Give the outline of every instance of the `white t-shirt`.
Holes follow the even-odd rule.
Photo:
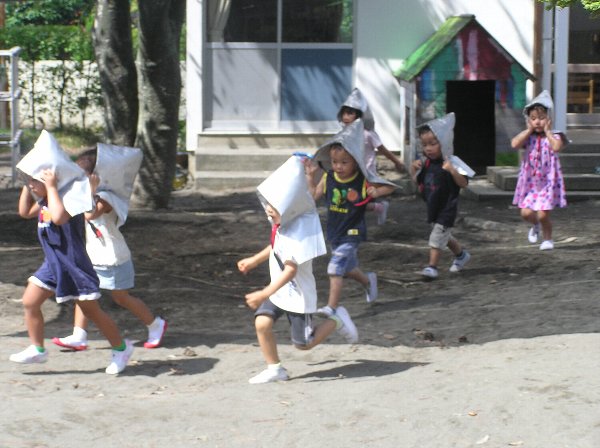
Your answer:
[[[86,232],[86,249],[93,265],[100,266],[117,266],[123,264],[131,259],[131,253],[122,234],[117,226],[117,215],[113,209],[108,213],[102,214],[99,218],[90,221],[101,234],[101,238],[97,236],[91,226],[86,222],[85,226]]]
[[[298,265],[297,266],[296,276],[289,282],[273,294],[270,298],[273,303],[278,307],[286,311],[297,313],[308,314],[316,312],[317,298],[316,282],[312,270],[312,259]],[[275,249],[271,251],[269,259],[269,267],[271,279],[275,278],[281,274],[282,270],[274,254],[276,252],[283,265],[287,261],[291,261],[296,264],[293,254],[286,254],[285,248],[280,247],[279,231],[276,235],[274,245]]]

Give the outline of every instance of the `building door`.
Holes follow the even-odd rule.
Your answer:
[[[454,133],[454,153],[475,170],[477,174],[485,174],[487,166],[495,166],[495,80],[487,81],[447,81],[446,86],[446,104],[447,112],[454,112],[456,116],[456,123]]]

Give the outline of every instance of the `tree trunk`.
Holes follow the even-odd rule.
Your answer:
[[[96,16],[93,33],[94,50],[98,68],[104,103],[105,137],[107,143],[125,146],[133,146],[135,140],[138,115],[137,81],[131,34],[130,0],[98,0]],[[150,3],[143,0],[139,3]]]
[[[181,80],[179,56],[179,45],[181,29],[185,15],[185,0],[142,0],[138,2],[139,10],[139,48],[137,61],[139,81],[139,113],[137,135],[135,146],[143,150],[144,158],[134,193],[134,201],[139,205],[154,208],[164,208],[168,206],[175,169],[178,132],[178,119],[181,89]]]

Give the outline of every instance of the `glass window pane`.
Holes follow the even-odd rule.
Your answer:
[[[208,0],[207,9],[207,42],[277,42],[277,0]]]
[[[353,0],[332,0],[328,1],[318,0],[283,0],[282,13],[283,17],[282,30],[282,42],[309,43],[352,43],[353,12]]]

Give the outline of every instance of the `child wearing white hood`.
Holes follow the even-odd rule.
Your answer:
[[[416,159],[411,166],[411,174],[427,206],[427,221],[431,224],[432,228],[429,239],[430,252],[428,266],[423,269],[421,273],[426,278],[434,279],[438,277],[438,266],[441,256],[442,250],[448,247],[455,256],[449,271],[455,273],[461,271],[470,259],[470,255],[451,234],[457,214],[460,189],[466,187],[468,183],[467,177],[452,163],[455,116],[453,112],[440,118],[435,119],[421,125],[417,128],[424,159]]]
[[[383,155],[393,163],[397,171],[401,173],[406,170],[402,161],[385,147],[375,129],[375,121],[371,110],[363,94],[358,88],[354,88],[340,108],[337,116],[338,122],[345,126],[360,118],[363,122],[364,130],[364,160],[365,166],[368,172],[376,177],[377,173],[377,155]],[[389,207],[389,202],[384,200],[382,201],[372,201],[367,206],[367,210],[375,212],[377,216],[377,224],[382,225],[386,220]]]
[[[141,149],[98,143],[97,147],[86,151],[79,155],[76,162],[89,175],[95,200],[93,209],[85,213],[86,249],[100,281],[100,288],[111,292],[112,299],[118,304],[131,312],[147,327],[148,337],[144,344],[145,348],[157,348],[161,343],[167,328],[166,320],[154,315],[143,301],[129,292],[134,286],[135,273],[130,250],[120,229],[127,219],[130,198],[134,181],[142,161]],[[52,342],[59,346],[77,351],[88,349],[87,320],[80,307],[76,305],[75,310],[73,333],[65,337],[53,337]]]
[[[551,250],[555,247],[552,238],[552,224],[550,218],[550,211],[556,207],[563,207],[567,205],[564,182],[558,154],[568,141],[565,135],[560,131],[552,130],[551,112],[553,108],[553,102],[548,91],[544,90],[532,102],[525,106],[523,113],[526,121],[526,128],[514,137],[511,142],[511,146],[515,149],[525,149],[513,200],[513,204],[520,208],[522,218],[531,225],[528,235],[529,242],[536,243],[541,229],[543,239],[539,250]]]
[[[92,207],[92,197],[89,181],[82,169],[72,162],[49,133],[43,130],[34,147],[17,165],[17,169],[28,177],[27,185],[23,187],[19,201],[19,214],[24,218],[38,218],[38,236],[45,258],[39,269],[30,277],[22,299],[25,312],[25,320],[31,345],[23,351],[10,355],[10,361],[21,363],[45,363],[48,358],[48,352],[44,347],[44,321],[41,307],[44,302],[54,295],[58,304],[73,300],[80,306],[86,317],[93,321],[113,347],[111,364],[105,369],[107,374],[117,374],[124,370],[134,349],[130,341],[122,339],[115,323],[97,304],[100,297],[98,278],[85,249],[83,213]]]
[[[347,312],[338,308],[338,314],[313,327],[312,314],[316,311],[317,299],[316,284],[312,269],[312,259],[327,253],[319,217],[314,201],[308,191],[302,159],[293,156],[258,186],[259,198],[272,225],[271,243],[255,255],[238,261],[237,266],[241,273],[246,274],[268,259],[271,283],[261,290],[249,293],[245,297],[247,305],[255,311],[255,325],[258,341],[268,368],[248,380],[252,384],[256,384],[288,380],[288,373],[281,364],[273,331],[273,325],[278,318],[286,314],[291,326],[291,339],[296,348],[307,351],[322,342],[337,328],[346,338],[357,332]]]

